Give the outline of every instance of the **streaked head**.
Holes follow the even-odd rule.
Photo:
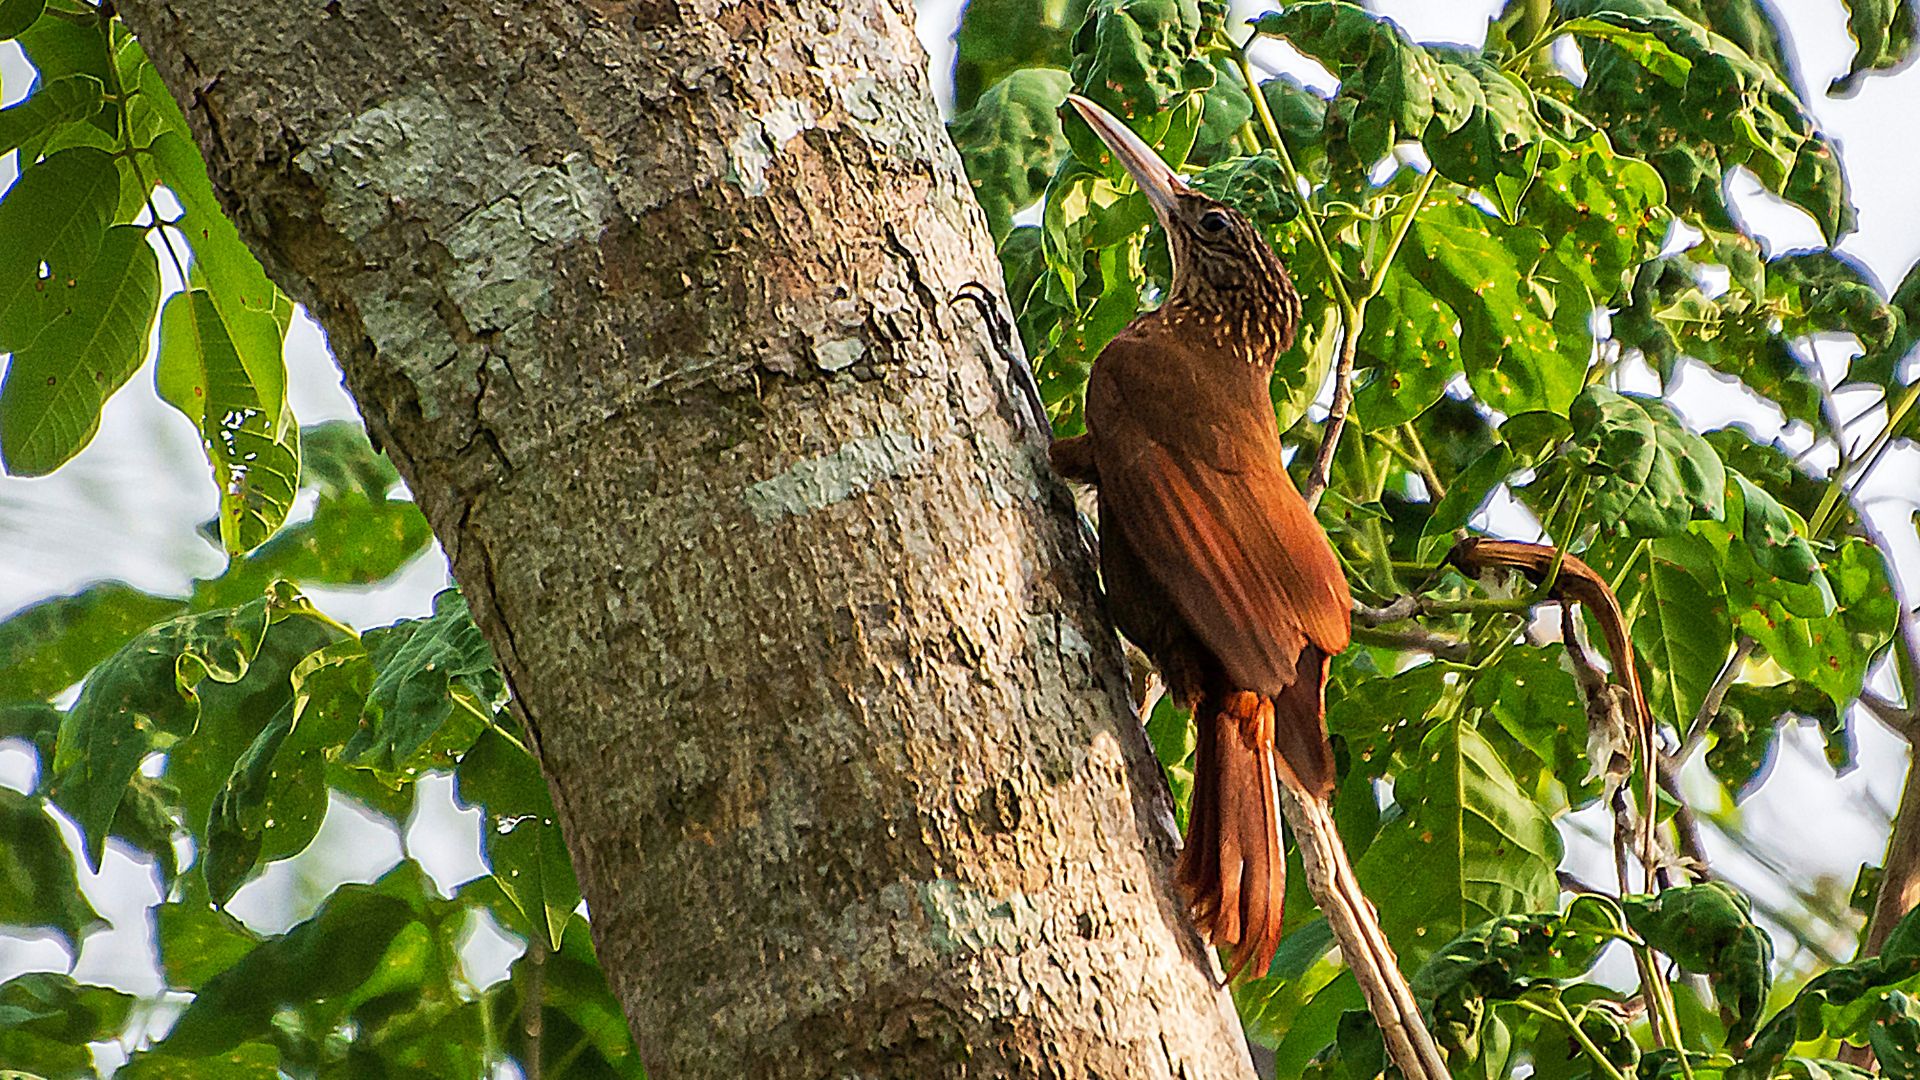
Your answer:
[[[1174,276],[1164,308],[1173,317],[1220,325],[1229,333],[1242,336],[1258,355],[1251,357],[1269,364],[1291,345],[1300,315],[1300,302],[1285,268],[1254,224],[1236,210],[1195,190],[1120,120],[1083,96],[1068,95],[1067,101],[1111,151],[1148,200],[1167,235]]]

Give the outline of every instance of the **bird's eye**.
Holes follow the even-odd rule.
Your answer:
[[[1217,235],[1227,230],[1230,225],[1229,217],[1221,210],[1209,210],[1200,219],[1199,224],[1202,231],[1212,235]]]

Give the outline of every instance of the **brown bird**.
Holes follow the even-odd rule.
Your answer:
[[[1155,662],[1176,702],[1192,710],[1199,734],[1188,838],[1175,872],[1198,928],[1211,943],[1233,946],[1232,971],[1265,974],[1281,935],[1284,880],[1279,783],[1321,802],[1330,797],[1336,776],[1323,721],[1323,690],[1329,658],[1350,643],[1349,588],[1326,536],[1286,471],[1269,391],[1273,364],[1292,343],[1302,306],[1285,269],[1252,223],[1238,212],[1193,190],[1118,120],[1076,95],[1068,99],[1133,177],[1166,231],[1175,275],[1162,306],[1130,323],[1098,356],[1087,387],[1085,434],[1053,443],[1052,460],[1062,476],[1097,486],[1104,584],[1115,623]]]
[[[1282,784],[1296,796],[1308,879],[1405,1075],[1411,1078],[1447,1075],[1339,842],[1328,808],[1336,774],[1322,716],[1329,659],[1349,646],[1351,594],[1330,544],[1285,468],[1268,386],[1275,361],[1292,344],[1302,305],[1286,271],[1254,225],[1240,213],[1192,189],[1125,125],[1083,97],[1067,99],[1135,180],[1167,234],[1174,277],[1163,303],[1120,332],[1095,360],[1087,389],[1085,434],[1052,443],[1052,461],[1062,476],[1097,487],[1103,579],[1114,621],[1154,661],[1176,701],[1192,710],[1199,734],[1189,830],[1175,873],[1196,926],[1211,943],[1232,947],[1230,975],[1266,973],[1281,935],[1285,864],[1281,842]]]

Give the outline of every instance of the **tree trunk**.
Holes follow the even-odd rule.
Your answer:
[[[1175,838],[1164,789],[1125,696],[1123,669],[1068,508],[982,326],[949,300],[969,280],[1000,281],[986,233],[940,125],[906,5],[803,0],[789,8],[664,0],[335,0],[324,5],[124,0],[120,8],[186,109],[236,223],[278,281],[320,317],[368,423],[420,500],[540,742],[605,964],[654,1076],[1231,1076],[1250,1070],[1236,1022],[1169,884]]]

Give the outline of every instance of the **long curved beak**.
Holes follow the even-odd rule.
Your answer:
[[[1077,94],[1068,94],[1067,100],[1126,169],[1150,203],[1164,228],[1172,219],[1177,195],[1190,193],[1192,189],[1157,154],[1154,150],[1120,120],[1090,100]]]

